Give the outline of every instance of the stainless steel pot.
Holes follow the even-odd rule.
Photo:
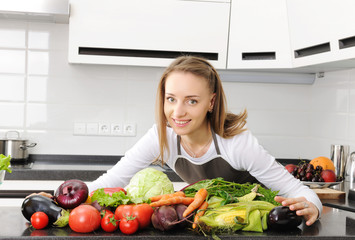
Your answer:
[[[11,161],[18,160],[24,160],[28,158],[28,150],[26,149],[34,147],[38,144],[36,143],[32,143],[28,144],[28,140],[22,139],[20,137],[20,133],[17,131],[8,131],[5,136],[5,140],[0,140],[0,150],[4,152],[2,153],[6,156],[11,156]],[[10,137],[9,135],[11,133],[16,135]]]

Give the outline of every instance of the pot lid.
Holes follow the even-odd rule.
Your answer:
[[[26,141],[26,139],[22,139],[21,140],[19,131],[13,130],[9,131],[7,131],[5,135],[5,138],[1,139],[4,140],[11,140]]]

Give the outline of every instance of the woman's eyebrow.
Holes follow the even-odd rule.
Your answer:
[[[187,95],[189,96],[185,96],[185,98],[200,98],[200,96],[198,95]],[[175,96],[174,94],[170,93],[166,92],[168,93],[164,93],[166,94],[164,95]]]
[[[188,98],[197,98],[195,97],[199,98],[201,96],[197,95],[189,95],[185,97]]]

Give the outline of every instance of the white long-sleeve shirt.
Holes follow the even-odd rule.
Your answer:
[[[223,138],[216,134],[221,157],[237,170],[243,170],[247,171],[266,187],[274,191],[279,191],[279,195],[289,198],[299,197],[303,196],[309,201],[316,205],[319,211],[319,217],[322,210],[322,204],[315,192],[304,185],[297,179],[295,178],[280,164],[260,145],[255,137],[247,130],[229,139]],[[99,178],[88,185],[90,192],[96,189],[106,187],[125,187],[129,182],[135,173],[149,166],[159,155],[159,143],[157,126],[155,124],[131,149],[127,151],[120,161]],[[167,137],[170,154],[166,162],[171,169],[175,171],[175,163],[177,155],[177,135],[171,128],[167,128]],[[183,148],[181,148],[181,154],[195,164],[202,164],[218,156],[217,155],[213,140],[208,150],[201,158],[191,158]]]

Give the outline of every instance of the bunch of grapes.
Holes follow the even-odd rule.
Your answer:
[[[304,161],[303,161],[299,163],[297,167],[295,167],[291,174],[296,178],[301,180],[302,181],[320,182],[324,182],[324,180],[321,176],[321,171],[322,173],[323,169],[321,166],[317,166],[316,168],[311,164]]]

